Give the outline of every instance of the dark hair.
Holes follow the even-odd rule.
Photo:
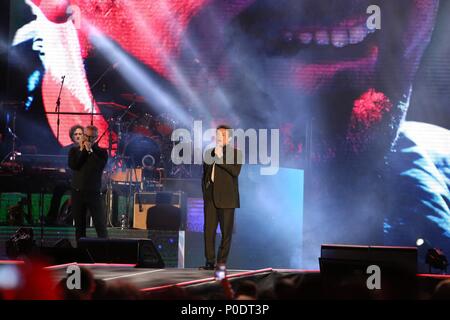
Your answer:
[[[217,126],[216,131],[222,129],[230,130],[233,129],[229,126],[224,124],[220,124],[222,125]]]
[[[94,131],[97,136],[98,134],[98,128],[96,126],[90,125],[86,127],[86,129]]]
[[[84,130],[83,126],[82,126],[78,124],[73,126],[69,129],[69,133],[70,139],[73,141],[71,142],[75,142],[73,138],[73,136],[75,132],[77,129],[81,129],[83,132]]]

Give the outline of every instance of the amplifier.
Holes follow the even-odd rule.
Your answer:
[[[184,192],[178,191],[180,192],[151,192],[135,193],[134,198],[133,223],[133,227],[139,229],[164,230],[185,230],[186,212],[186,197]]]

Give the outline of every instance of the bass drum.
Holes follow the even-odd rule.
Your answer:
[[[167,113],[162,113],[156,118],[155,125],[157,132],[164,137],[166,137],[170,136],[175,129],[179,126],[178,122],[172,116]]]
[[[125,157],[125,163],[128,168],[149,167],[154,167],[159,165],[160,161],[161,153],[161,149],[159,141],[156,137],[149,137],[138,134],[133,133],[128,136],[125,143],[123,153]]]
[[[148,113],[142,114],[139,118],[134,121],[129,132],[131,134],[146,136],[150,138],[154,138],[155,136],[159,136],[159,134],[156,130],[155,125],[155,120],[154,120],[152,115]]]

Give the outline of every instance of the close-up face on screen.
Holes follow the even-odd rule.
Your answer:
[[[200,265],[206,258],[206,271],[226,264],[238,269],[257,269],[265,266],[326,271],[334,265],[326,254],[336,246],[385,248],[389,251],[414,248],[420,271],[431,261],[429,248],[450,254],[450,27],[450,2],[434,0],[96,0],[11,0],[4,16],[1,46],[0,173],[8,177],[8,187],[1,191],[0,222],[10,226],[42,221],[65,228],[74,228],[73,241],[86,237],[86,227],[103,239],[115,228],[135,230],[182,230],[187,233],[182,266]],[[155,243],[159,253],[181,243],[177,235],[169,244]],[[169,228],[177,207],[180,211],[179,227]],[[214,252],[216,230],[222,237],[217,258]],[[90,226],[82,222],[87,211],[93,214]],[[38,206],[39,189],[49,196]],[[167,236],[153,236],[159,242]]]

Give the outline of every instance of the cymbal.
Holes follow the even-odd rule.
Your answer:
[[[144,97],[143,96],[139,96],[135,94],[127,93],[123,93],[122,95],[121,93],[121,97],[128,101],[142,103],[146,102]]]
[[[105,107],[117,110],[123,110],[127,109],[127,106],[122,105],[114,102],[97,102],[97,104],[103,107]]]
[[[111,109],[116,112],[119,112],[124,111],[129,108],[128,107],[114,102],[97,102],[97,104],[103,108],[104,107],[110,109]],[[134,113],[130,111],[128,111],[127,114],[128,115],[132,117],[137,118],[138,116]]]

